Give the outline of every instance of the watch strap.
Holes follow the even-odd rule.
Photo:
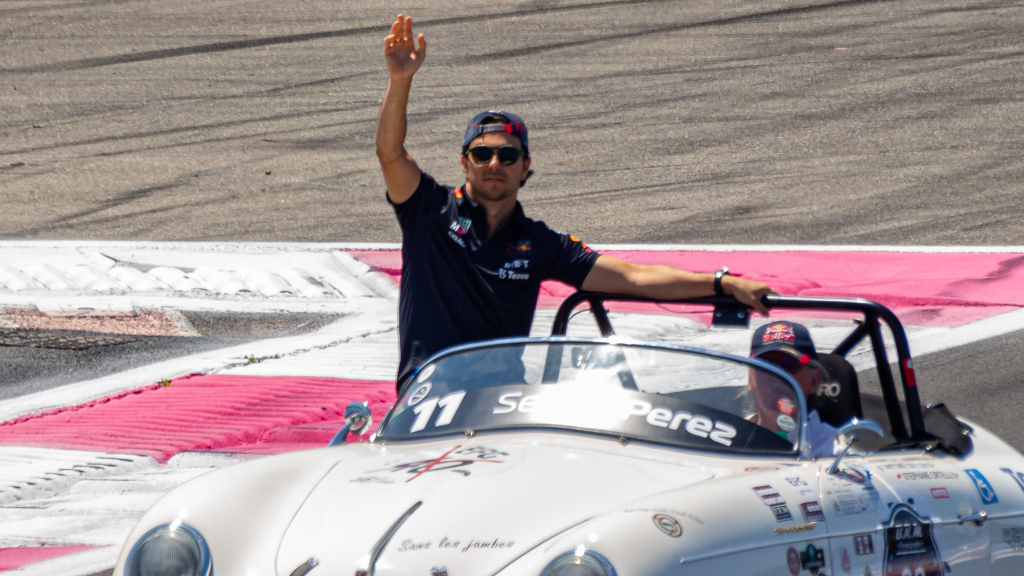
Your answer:
[[[719,296],[726,296],[722,284],[722,280],[723,276],[727,275],[731,275],[729,272],[727,267],[723,267],[722,269],[716,271],[714,275],[714,281],[713,285],[715,294]]]

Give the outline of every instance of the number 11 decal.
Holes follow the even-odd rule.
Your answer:
[[[437,397],[425,400],[419,403],[412,411],[417,415],[410,429],[410,433],[414,433],[425,429],[433,413],[438,406],[443,408],[435,422],[435,426],[443,426],[448,425],[452,422],[466,393],[465,391],[457,391],[440,398]]]

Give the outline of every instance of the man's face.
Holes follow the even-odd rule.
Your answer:
[[[780,367],[792,376],[800,386],[803,391],[806,398],[816,393],[818,386],[821,382],[822,374],[820,369],[810,365],[802,364],[791,356],[783,352],[771,351],[758,356],[758,359],[774,364]]]
[[[512,165],[503,165],[495,154],[487,165],[478,165],[466,155],[461,156],[461,162],[472,197],[477,201],[489,201],[494,202],[516,197],[522,181],[529,170],[530,159],[521,157]],[[484,133],[470,142],[469,148],[480,146],[496,147],[511,146],[521,150],[522,146],[519,138],[510,134],[498,132]]]

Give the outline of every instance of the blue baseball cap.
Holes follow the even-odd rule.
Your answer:
[[[798,360],[802,365],[819,358],[809,332],[803,325],[785,321],[778,321],[761,326],[754,332],[751,344],[751,357],[755,358],[771,351],[782,352]]]
[[[497,132],[502,132],[510,134],[520,139],[524,156],[529,158],[528,137],[527,127],[520,117],[512,113],[500,110],[487,110],[476,115],[469,121],[465,133],[462,146],[462,154],[466,153],[472,140],[484,133]],[[484,120],[492,120],[491,123],[484,124]]]

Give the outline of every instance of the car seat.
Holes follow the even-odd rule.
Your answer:
[[[817,392],[809,399],[808,408],[817,410],[821,420],[837,428],[852,418],[864,419],[862,409],[857,374],[854,368],[844,357],[834,354],[819,354],[818,361],[823,370],[823,377]]]

